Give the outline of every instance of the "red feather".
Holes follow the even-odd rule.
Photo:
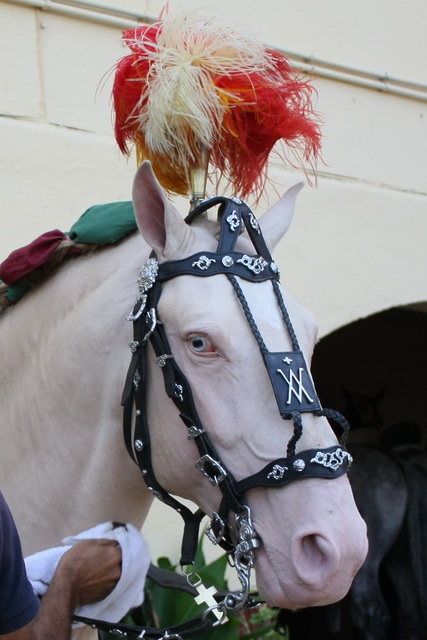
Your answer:
[[[231,182],[236,193],[244,198],[251,194],[260,195],[265,184],[268,161],[271,151],[279,141],[284,142],[284,158],[293,165],[307,163],[314,168],[321,146],[321,135],[318,118],[312,107],[314,88],[294,71],[284,55],[272,49],[263,48],[267,62],[266,69],[255,68],[253,72],[210,73],[210,79],[224,108],[220,127],[215,127],[216,137],[208,148],[210,155],[210,164]],[[113,92],[115,120],[115,135],[120,151],[129,155],[132,145],[136,145],[138,162],[145,158],[150,159],[160,181],[167,190],[184,195],[188,194],[188,164],[197,158],[199,141],[190,127],[180,126],[186,136],[185,143],[191,151],[187,166],[183,166],[174,158],[161,156],[148,145],[140,117],[145,111],[149,102],[148,81],[154,78],[157,70],[150,56],[156,52],[158,39],[162,31],[162,22],[125,31],[122,37],[132,52],[117,63]],[[198,60],[192,64],[201,65]]]

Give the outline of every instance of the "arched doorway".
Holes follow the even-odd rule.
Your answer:
[[[325,337],[316,345],[312,365],[312,371],[318,393],[323,406],[334,408],[347,415],[352,428],[349,441],[381,443],[394,448],[407,445],[426,447],[427,439],[427,303],[422,303],[406,307],[395,307],[356,321],[337,330]]]

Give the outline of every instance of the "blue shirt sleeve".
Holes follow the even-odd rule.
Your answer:
[[[28,624],[36,617],[39,609],[39,600],[34,594],[26,573],[19,536],[10,511],[2,494],[0,492],[0,635],[14,632]]]

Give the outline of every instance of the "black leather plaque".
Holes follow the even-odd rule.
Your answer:
[[[292,351],[290,352],[277,352],[275,353],[267,352],[263,354],[265,363],[272,383],[281,415],[284,416],[293,412],[312,412],[321,409],[321,405],[318,399],[310,373],[305,361],[302,351]]]

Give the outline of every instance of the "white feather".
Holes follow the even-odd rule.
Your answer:
[[[221,135],[221,124],[227,105],[227,95],[216,87],[213,81],[214,75],[229,76],[236,74],[247,74],[270,69],[271,65],[263,44],[257,39],[222,17],[214,16],[201,20],[199,15],[168,15],[161,21],[161,32],[156,44],[138,39],[132,44],[137,46],[141,57],[151,60],[151,70],[139,104],[131,118],[139,123],[140,130],[144,133],[147,146],[156,154],[169,156],[185,166],[195,156],[187,134],[189,129],[198,143],[209,149]]]

